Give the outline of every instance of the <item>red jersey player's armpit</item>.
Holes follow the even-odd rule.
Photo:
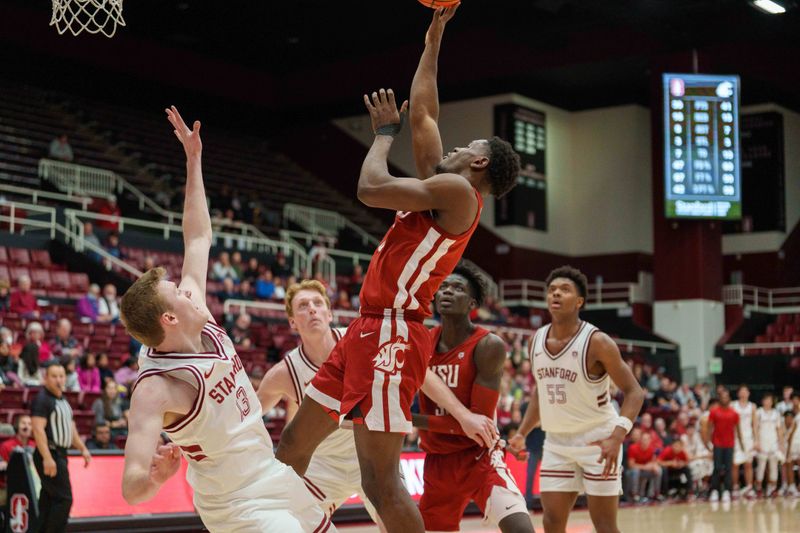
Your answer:
[[[452,434],[466,436],[460,425],[453,416],[449,415],[438,416],[428,416],[428,431],[439,433]]]
[[[472,387],[470,401],[471,399],[470,411],[486,416],[489,418],[494,418],[499,398],[499,391],[488,388],[475,382]]]

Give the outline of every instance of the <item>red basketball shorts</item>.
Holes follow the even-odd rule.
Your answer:
[[[423,518],[426,531],[459,531],[459,525],[465,509],[470,500],[474,501],[486,518],[496,526],[505,517],[519,512],[527,513],[525,501],[504,461],[504,451],[497,449],[491,452],[484,448],[475,447],[459,452],[444,454],[426,454],[424,466],[424,491],[419,503],[419,508]]]
[[[412,430],[410,409],[414,396],[424,382],[428,361],[432,353],[432,341],[428,331],[417,315],[410,321],[401,310],[386,309],[378,313],[367,313],[362,310],[362,316],[351,323],[345,336],[339,341],[306,390],[306,394],[320,404],[339,421],[347,417],[373,431],[407,433]]]

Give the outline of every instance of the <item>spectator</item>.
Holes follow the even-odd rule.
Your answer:
[[[704,432],[703,439],[707,449],[711,452],[713,447],[713,458],[712,491],[710,497],[711,502],[719,501],[719,491],[721,487],[721,477],[724,470],[725,475],[724,482],[725,489],[722,494],[722,502],[730,502],[731,497],[733,462],[735,436],[739,436],[739,442],[742,442],[739,427],[739,414],[730,406],[730,392],[724,388],[720,391],[719,404],[710,409],[708,418]]]
[[[256,297],[260,299],[270,299],[274,296],[275,288],[275,284],[273,280],[273,275],[271,271],[267,270],[261,274],[261,275],[256,282],[255,289]]]
[[[26,345],[35,345],[35,349],[40,362],[44,362],[51,359],[52,355],[50,347],[44,340],[44,330],[40,322],[30,322],[26,329]]]
[[[662,443],[657,448],[659,452],[669,446],[674,439],[668,432],[666,427],[666,423],[664,419],[659,417],[654,421],[654,426],[655,432],[658,437],[658,440]]]
[[[94,232],[94,228],[91,222],[86,221],[83,226],[84,230],[84,234],[83,238],[85,242],[90,243],[97,248],[102,248],[101,242],[97,236]],[[101,260],[101,256],[93,249],[89,248],[88,254],[92,259],[99,262]]]
[[[146,272],[152,269],[156,266],[154,257],[150,255],[147,255],[144,259],[142,266],[142,272]]]
[[[675,399],[678,401],[681,406],[686,406],[691,399],[697,400],[694,393],[691,388],[688,384],[684,382],[677,390],[674,395]]]
[[[30,277],[26,275],[21,275],[18,280],[18,290],[11,294],[9,305],[9,311],[20,315],[24,318],[40,319],[40,310],[35,296],[31,291],[31,281]]]
[[[212,278],[217,281],[223,281],[229,278],[233,281],[238,281],[239,278],[237,273],[233,267],[230,260],[230,255],[226,252],[221,252],[217,261],[213,264],[212,271]]]
[[[346,290],[343,289],[339,291],[337,300],[334,302],[333,307],[337,309],[346,310],[352,310],[353,308],[350,298]]]
[[[642,497],[652,499],[660,496],[662,470],[656,459],[656,448],[649,433],[643,431],[639,442],[630,445],[628,452],[628,466],[630,474],[631,491],[635,502],[642,501]],[[649,489],[646,493],[645,488],[649,482]]]
[[[48,156],[49,158],[71,163],[74,159],[74,156],[72,148],[68,141],[68,137],[67,134],[60,134],[58,137],[53,139],[49,145]]]
[[[78,377],[76,359],[68,356],[64,356],[59,360],[64,368],[66,378],[64,391],[75,392],[80,392],[80,383]]]
[[[91,458],[90,453],[80,438],[72,414],[72,410],[62,391],[65,378],[63,369],[56,361],[47,366],[44,385],[32,403],[32,413],[33,433],[36,444],[33,461],[41,482],[41,491],[39,497],[39,508],[41,512],[39,519],[39,532],[61,532],[66,530],[70,510],[72,503],[72,491],[68,472],[67,449],[73,446],[79,449],[83,455],[85,466],[89,465]]]
[[[286,293],[284,285],[282,278],[275,278],[273,282],[274,286],[273,299],[276,300],[282,301],[286,298]]]
[[[91,450],[116,450],[120,449],[111,441],[111,426],[106,422],[102,422],[100,423],[96,423],[93,432],[93,438],[87,439],[86,444],[87,448]]]
[[[39,386],[42,384],[40,371],[39,354],[38,349],[34,343],[27,343],[23,349],[20,355],[17,371],[17,375],[25,387],[32,387]]]
[[[352,275],[350,276],[349,285],[349,290],[351,294],[356,294],[360,293],[363,282],[363,267],[359,264],[355,264]]]
[[[687,410],[682,410],[675,419],[671,425],[670,429],[670,433],[674,435],[678,438],[682,437],[686,433],[687,429],[690,425],[689,415]]]
[[[121,367],[114,373],[114,381],[123,386],[130,391],[132,383],[138,378],[139,370],[138,357],[130,356],[124,360]]]
[[[120,246],[120,242],[118,233],[113,232],[108,235],[105,247],[106,252],[107,252],[112,256],[118,259],[124,259],[125,257],[121,250]],[[110,268],[110,265],[105,265],[109,268]]]
[[[276,256],[275,261],[271,267],[271,272],[274,277],[286,278],[291,275],[292,271],[287,264],[286,255],[281,251],[279,251]],[[287,286],[291,285],[287,283]]]
[[[669,377],[661,377],[659,389],[654,393],[654,400],[660,409],[667,411],[672,410],[670,405],[673,398],[673,394],[672,389],[673,383]]]
[[[83,355],[83,346],[78,339],[72,336],[72,325],[69,319],[63,318],[57,321],[56,330],[56,335],[50,343],[51,352],[54,357],[60,357],[65,356],[71,358],[76,358]]]
[[[5,386],[21,386],[22,384],[18,379],[17,375],[18,365],[18,360],[11,355],[11,346],[4,338],[0,342],[0,385]]]
[[[238,290],[239,293],[238,298],[244,300],[249,300],[247,301],[253,300],[253,290],[250,282],[245,279],[240,284]]]
[[[792,397],[794,390],[792,386],[787,385],[783,387],[782,392],[782,397],[781,401],[777,403],[776,409],[782,416],[787,412],[792,412],[793,408]]]
[[[96,365],[99,370],[100,379],[100,383],[105,383],[107,379],[114,379],[114,372],[110,367],[108,354],[104,352],[100,352],[96,357]]]
[[[222,290],[217,292],[216,295],[221,302],[224,302],[229,299],[237,299],[240,295],[235,286],[232,278],[228,277],[223,280],[223,286]]]
[[[114,436],[127,434],[127,413],[122,410],[122,401],[119,395],[119,391],[117,383],[112,380],[107,380],[101,393],[101,397],[96,399],[92,406],[92,411],[94,412],[96,424],[108,423]]]
[[[251,257],[248,262],[247,267],[243,274],[244,279],[248,280],[250,283],[254,283],[258,278],[260,274],[259,267],[259,263],[257,257]]]
[[[6,279],[0,279],[0,312],[6,312],[10,310],[10,282]]]
[[[104,215],[108,219],[98,219],[97,226],[101,229],[115,233],[119,231],[119,219],[122,214],[117,202],[117,197],[112,194],[107,197],[107,201],[102,205],[98,211],[99,215]]]
[[[35,447],[35,442],[32,438],[32,426],[31,417],[26,414],[15,415],[13,422],[14,436],[4,441],[0,445],[0,477],[0,503],[5,505],[6,501],[6,477],[5,473],[11,454],[15,448],[22,447],[32,452]]]
[[[661,449],[664,445],[660,437],[653,427],[652,415],[646,412],[641,415],[640,420],[640,426],[643,433],[647,433],[651,436],[651,440],[655,445],[656,449]]]
[[[80,363],[77,370],[80,387],[83,392],[100,392],[101,388],[100,372],[96,360],[96,356],[93,352],[88,352],[80,359]]]
[[[689,425],[685,434],[681,437],[684,442],[684,447],[690,460],[689,465],[691,477],[694,487],[695,493],[698,494],[703,490],[703,482],[712,475],[713,469],[712,453],[704,446],[703,440],[695,425]]]
[[[120,315],[119,305],[119,301],[117,297],[117,290],[115,285],[109,283],[104,286],[102,295],[98,301],[98,321],[105,323],[118,323]]]
[[[77,301],[76,308],[77,314],[81,322],[88,323],[95,323],[98,321],[99,313],[99,305],[100,289],[98,284],[91,284],[86,295]]]
[[[321,271],[317,271],[315,274],[313,279],[321,283],[325,287],[328,298],[332,300],[335,296],[335,287],[331,285],[331,283],[326,279]]]
[[[684,449],[684,444],[680,439],[676,439],[658,455],[658,462],[664,472],[664,476],[667,481],[668,495],[675,493],[683,499],[687,498],[691,484],[691,473],[689,467],[689,459],[688,455]]]
[[[228,334],[235,346],[239,346],[244,349],[248,349],[252,347],[253,343],[251,338],[252,334],[251,329],[251,316],[245,313],[241,313],[236,319],[233,325],[228,330]]]
[[[236,273],[236,279],[240,280],[243,279],[244,267],[241,252],[235,250],[231,255],[231,266]]]

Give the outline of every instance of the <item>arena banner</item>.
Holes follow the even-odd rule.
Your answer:
[[[183,461],[180,471],[161,488],[156,498],[146,503],[134,506],[128,505],[122,497],[121,489],[124,461],[123,455],[94,456],[90,466],[86,469],[81,456],[69,456],[69,467],[74,499],[71,515],[74,518],[83,518],[105,516],[118,516],[169,513],[193,513],[192,491],[185,479],[187,463]],[[401,455],[401,466],[406,486],[413,499],[417,502],[423,493],[423,471],[425,454],[421,452],[408,452]],[[518,461],[509,455],[506,459],[509,468],[521,491],[525,490],[526,464]],[[358,505],[363,502],[355,495],[345,505]],[[534,493],[538,493],[538,471],[534,486]]]

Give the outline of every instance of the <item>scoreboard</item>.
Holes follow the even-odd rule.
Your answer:
[[[737,219],[741,218],[741,181],[739,131],[739,76],[729,76],[665,73],[663,79],[665,191],[666,216],[670,218]]]

